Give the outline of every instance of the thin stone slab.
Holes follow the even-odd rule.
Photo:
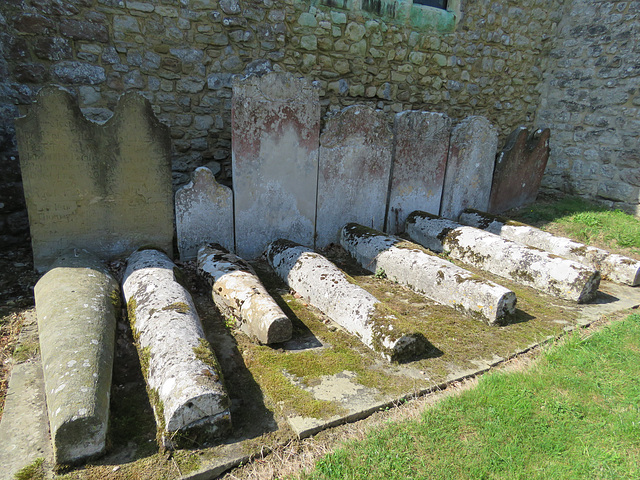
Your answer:
[[[392,132],[387,124],[385,114],[381,111],[366,106],[356,105],[345,108],[337,114],[327,117],[320,139],[320,152],[319,159],[317,231],[316,248],[323,248],[330,244],[339,242],[340,229],[347,222],[356,222],[380,229],[384,228],[384,222],[392,159]]]
[[[366,345],[389,361],[409,360],[424,354],[429,344],[424,337],[418,333],[403,331],[397,327],[398,318],[384,307],[374,296],[355,284],[337,267],[323,256],[293,242],[286,240],[279,240],[269,245],[267,252],[267,259],[277,274],[296,292],[338,324],[357,337]]]
[[[447,165],[445,176],[440,216],[457,220],[459,214],[466,208],[473,208],[486,211],[488,207],[490,198],[492,177],[497,150],[498,138],[498,131],[486,118],[479,116],[472,116],[465,119],[453,129],[450,141]]]
[[[198,271],[207,281],[212,288],[212,297],[217,307],[226,318],[231,317],[238,320],[242,331],[262,344],[270,344],[284,342],[291,338],[292,330],[291,321],[268,293],[251,266],[239,257],[228,252],[218,245],[207,245],[200,248],[198,252]]]
[[[235,218],[236,254],[248,260],[258,258],[270,242],[285,237],[305,245],[313,246],[315,233],[320,113],[318,90],[309,81],[282,73],[269,73],[260,77],[252,76],[234,83],[232,105],[232,163]]]
[[[352,223],[345,226],[341,231],[341,245],[364,268],[372,272],[383,272],[391,280],[406,286],[441,304],[463,311],[492,325],[506,324],[515,312],[516,294],[506,288],[487,280],[480,280],[474,274],[422,249],[418,245],[389,236],[375,230]]]
[[[120,311],[120,295],[118,283],[96,257],[86,251],[76,249],[62,255],[35,286],[35,299],[48,414],[54,455],[57,464],[68,464],[79,463],[102,454],[106,447],[107,430],[109,421],[109,406],[115,344],[116,318]]]
[[[440,212],[441,200],[451,132],[451,119],[444,114],[421,111],[404,111],[396,115],[394,125],[394,154],[387,220],[385,232],[392,234],[403,232],[406,219],[411,212],[418,210],[436,214]]]
[[[176,266],[164,253],[154,250],[142,250],[133,253],[128,259],[123,281],[123,289],[130,321],[145,378],[161,436],[165,446],[174,447],[173,438],[196,438],[197,443],[205,443],[227,434],[230,428],[229,400],[220,373],[220,369],[214,354],[205,338],[201,322],[190,294],[176,279]]]
[[[231,189],[216,182],[215,177],[211,170],[205,167],[199,167],[194,172],[191,182],[178,190],[175,197],[176,227],[177,232],[178,248],[181,260],[191,260],[197,257],[198,249],[206,243],[215,243],[230,251],[234,251],[233,202],[233,194]]]
[[[467,225],[483,229],[506,239],[541,249],[553,254],[587,265],[599,271],[604,278],[611,281],[632,286],[640,285],[640,261],[616,254],[594,247],[585,245],[567,238],[557,236],[533,227],[501,217],[470,209],[466,209],[460,216],[460,222]]]
[[[468,264],[549,294],[581,303],[590,301],[596,296],[600,280],[600,273],[582,264],[553,255],[538,249],[507,240],[499,236],[473,227],[463,226],[455,222],[423,212],[413,212],[407,220],[407,232],[414,241],[436,252],[444,252],[453,258]]]
[[[526,127],[519,127],[508,136],[504,147],[497,157],[494,170],[488,212],[493,213],[501,213],[511,209],[533,203],[537,196],[549,156],[549,143],[550,129],[535,130],[530,136]]]

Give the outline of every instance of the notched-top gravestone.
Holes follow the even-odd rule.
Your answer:
[[[530,134],[526,127],[519,127],[508,136],[504,147],[497,158],[494,171],[489,208],[489,213],[501,213],[513,208],[529,204],[535,201],[549,156],[549,129],[537,130]]]
[[[439,214],[451,131],[451,119],[444,114],[422,111],[405,111],[397,114],[394,123],[394,136],[395,140],[393,165],[387,218],[386,231],[391,234],[403,232],[406,219],[411,212],[419,210],[435,214]]]
[[[178,247],[181,260],[190,260],[196,258],[200,247],[208,243],[217,243],[230,251],[234,251],[233,216],[233,194],[230,188],[217,183],[211,169],[204,167],[198,167],[193,174],[192,181],[176,192],[175,204],[176,214],[176,224]]]
[[[29,216],[35,267],[37,271],[45,271],[61,252],[71,247],[87,249],[105,260],[124,256],[141,246],[154,246],[171,252],[173,240],[173,208],[171,184],[170,138],[166,127],[156,119],[147,100],[135,94],[126,94],[119,101],[112,118],[104,124],[93,123],[84,117],[71,94],[59,87],[46,87],[41,90],[27,116],[16,119],[16,128],[24,187]]]
[[[465,119],[453,129],[451,136],[445,177],[440,215],[446,218],[455,220],[465,208],[473,208],[484,211],[488,208],[498,139],[497,129],[485,118],[480,116],[472,116]]]
[[[257,258],[270,242],[284,237],[311,247],[314,243],[320,112],[318,90],[308,81],[289,74],[269,73],[261,77],[251,76],[235,83],[233,87],[232,116],[232,157],[236,244],[236,253],[247,259]]]
[[[322,248],[333,242],[338,244],[340,236],[340,230],[347,222],[356,222],[379,229],[383,228],[392,157],[392,132],[387,124],[383,111],[359,105],[346,108],[337,114],[327,118],[320,140],[318,191],[317,236],[316,247]]]

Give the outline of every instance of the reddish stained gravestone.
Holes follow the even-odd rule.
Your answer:
[[[488,208],[498,139],[497,129],[485,118],[481,116],[472,116],[466,118],[454,128],[451,135],[447,165],[444,184],[440,216],[455,220],[466,207],[484,211]]]
[[[394,125],[395,144],[386,228],[388,234],[402,233],[407,216],[417,210],[435,214],[440,212],[441,200],[451,132],[451,119],[442,113],[419,111],[404,111],[396,115]]]
[[[549,129],[538,129],[530,135],[526,127],[519,127],[508,136],[504,147],[497,158],[493,175],[493,181],[488,212],[496,214],[534,202],[539,189],[549,156]]]
[[[326,119],[325,127],[320,137],[320,160],[318,184],[317,229],[316,248],[323,248],[332,243],[339,243],[340,231],[345,224],[353,222],[379,229],[383,229],[392,158],[392,132],[387,123],[385,113],[367,106],[353,105]]]
[[[246,259],[256,259],[272,241],[284,238],[309,246],[314,244],[320,113],[318,90],[307,81],[289,74],[269,73],[261,77],[251,76],[235,83],[233,87],[232,114],[232,157],[236,250],[237,254]]]

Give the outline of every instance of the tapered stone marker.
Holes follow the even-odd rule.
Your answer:
[[[544,250],[551,253],[589,266],[600,271],[601,275],[608,280],[633,286],[640,285],[640,262],[636,260],[620,255],[611,253],[602,249],[585,245],[567,238],[557,236],[534,227],[475,210],[467,209],[460,215],[460,223],[482,229],[507,239]]]
[[[208,245],[200,248],[198,252],[198,271],[208,282],[212,288],[212,297],[217,306],[226,317],[233,316],[240,322],[241,329],[248,335],[263,344],[269,344],[287,341],[291,338],[292,328],[291,322],[267,291],[250,265],[239,257],[228,252],[218,245]]]
[[[490,325],[507,323],[511,314],[515,313],[516,294],[506,288],[487,280],[481,280],[474,274],[421,249],[418,245],[389,236],[375,230],[352,223],[345,226],[341,231],[341,245],[366,269],[373,272],[382,271],[392,280],[407,286],[437,302],[465,312],[475,317],[479,317]]]
[[[71,464],[85,461],[104,453],[109,419],[109,406],[115,343],[116,318],[119,312],[120,296],[119,285],[100,261],[87,251],[76,249],[62,254],[50,269],[35,285],[35,298],[48,414],[55,460],[59,464]]]
[[[216,358],[205,338],[201,323],[190,294],[175,278],[176,267],[166,255],[156,250],[143,250],[134,253],[129,257],[123,281],[123,292],[126,300],[131,325],[157,422],[165,446],[173,447],[171,439],[176,433],[197,437],[201,443],[226,434],[230,428],[229,400],[222,381]]]
[[[267,257],[269,262],[279,276],[296,292],[338,324],[359,338],[367,346],[381,355],[387,360],[400,361],[412,359],[426,351],[428,344],[426,340],[421,334],[399,330],[396,326],[398,318],[384,307],[373,295],[349,281],[348,277],[337,267],[323,256],[293,242],[286,240],[279,240],[270,244],[267,249]]]
[[[600,273],[579,263],[559,257],[537,249],[504,239],[499,236],[472,227],[464,226],[452,221],[423,212],[413,212],[407,220],[407,232],[414,241],[436,252],[445,252],[453,258],[495,274],[539,290],[551,295],[578,302],[587,302],[595,297],[600,281]]]

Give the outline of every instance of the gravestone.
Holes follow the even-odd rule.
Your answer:
[[[339,242],[340,230],[346,223],[354,222],[380,229],[384,227],[384,221],[392,158],[392,132],[387,123],[383,111],[360,105],[345,108],[341,112],[326,119],[325,127],[320,137],[317,220],[316,228],[317,232],[316,247],[323,248],[330,244]]]
[[[418,210],[435,214],[439,214],[451,131],[451,119],[444,114],[421,111],[407,111],[396,114],[394,125],[395,146],[387,218],[386,231],[391,234],[402,233],[407,216],[412,212]]]
[[[171,253],[173,241],[173,208],[171,184],[170,141],[169,130],[156,119],[147,100],[135,94],[127,94],[120,98],[112,118],[104,124],[93,123],[84,117],[71,94],[58,87],[47,87],[42,89],[28,114],[15,120],[25,194],[29,217],[35,269],[43,272],[67,248],[85,248],[104,260],[125,256],[143,245],[157,247]]]
[[[489,213],[501,213],[514,208],[529,204],[535,201],[549,156],[549,129],[537,130],[530,135],[526,127],[519,127],[508,136],[504,148],[499,154],[497,158],[494,171],[489,207]]]
[[[233,193],[230,188],[217,183],[211,169],[204,167],[200,167],[195,170],[191,182],[177,191],[175,200],[177,240],[181,260],[190,260],[197,258],[198,248],[207,243],[217,243],[230,251],[234,251],[233,218]]]
[[[472,208],[484,211],[488,208],[498,139],[497,129],[485,118],[480,116],[472,116],[465,119],[452,130],[440,213],[443,217],[455,220],[465,208]]]
[[[305,245],[312,246],[314,242],[320,112],[318,90],[308,81],[289,74],[269,73],[261,77],[253,76],[234,82],[232,106],[232,155],[236,248],[236,253],[246,259],[253,259],[259,256],[270,242],[284,237]]]

